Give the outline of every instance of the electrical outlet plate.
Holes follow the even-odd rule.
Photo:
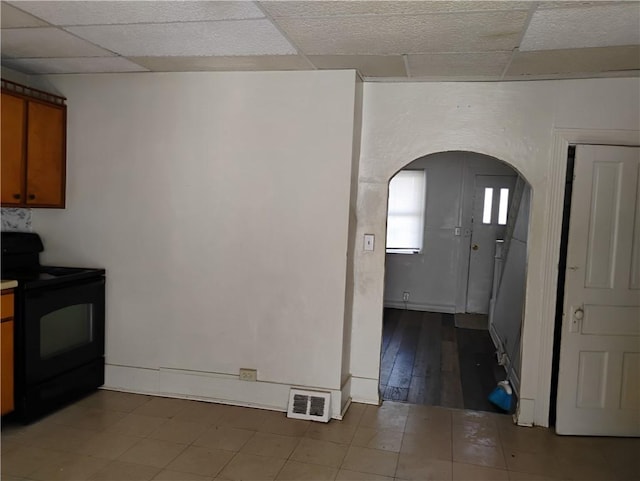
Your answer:
[[[255,369],[244,368],[240,368],[239,373],[239,379],[245,381],[257,381],[257,370]]]
[[[374,250],[374,246],[375,236],[372,234],[365,234],[364,237],[364,250],[367,251],[372,251]]]
[[[403,301],[406,302],[409,300],[409,294],[410,296],[409,292],[405,292],[407,291],[403,292]]]

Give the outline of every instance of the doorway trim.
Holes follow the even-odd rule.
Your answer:
[[[542,259],[549,259],[544,264],[543,273],[544,279],[541,304],[542,312],[538,346],[528,346],[539,350],[537,396],[538,402],[534,404],[532,400],[521,400],[518,415],[518,424],[548,426],[550,407],[551,385],[555,315],[557,297],[558,275],[565,182],[568,148],[570,144],[626,145],[631,146],[640,145],[640,130],[604,130],[582,129],[560,129],[553,130],[552,155],[549,163],[547,179],[549,184],[546,211],[548,215],[548,226],[542,254]]]

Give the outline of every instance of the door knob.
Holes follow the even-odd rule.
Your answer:
[[[15,199],[20,199],[21,197],[22,196],[18,193],[14,193],[12,197]]]
[[[477,251],[479,248],[480,247],[476,244],[473,244],[472,246],[472,250]]]
[[[29,200],[33,200],[37,197],[36,196],[35,194],[29,194],[29,197],[28,195]]]
[[[570,319],[569,331],[573,333],[579,332],[579,327],[580,323],[584,317],[584,311],[581,305],[573,310],[573,315],[571,321]]]

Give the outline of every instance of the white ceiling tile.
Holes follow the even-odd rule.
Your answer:
[[[381,55],[436,52],[500,51],[511,50],[517,46],[527,15],[526,11],[508,11],[504,12],[398,16],[381,16],[327,17],[305,18],[283,17],[276,20],[289,37],[306,55],[341,55],[358,54]]]
[[[632,45],[640,43],[640,3],[633,2],[625,4],[589,6],[580,8],[562,8],[539,10],[535,12],[520,46],[521,51],[613,46],[622,45]]]
[[[263,18],[264,14],[253,2],[239,1],[88,1],[28,1],[28,2],[13,2],[24,10],[53,24],[66,26],[77,25],[150,23],[162,23],[186,21],[209,21],[231,19],[242,19]]]
[[[367,55],[324,55],[322,56],[309,56],[309,61],[319,69],[357,69],[361,75],[368,77],[407,77],[403,57],[399,55],[389,56]]]
[[[56,28],[39,28],[1,29],[1,45],[2,57],[25,58],[68,57],[86,57],[109,56],[114,54]]]
[[[440,1],[403,1],[263,1],[259,3],[272,17],[298,17],[375,14],[401,14],[410,15],[449,12],[455,12],[497,10],[511,10],[515,9],[528,10],[531,6],[531,2],[521,1]]]
[[[402,77],[407,75],[403,54],[407,54],[408,74],[419,80],[499,79],[508,64],[508,79],[585,77],[637,72],[640,68],[640,1],[567,0],[534,2],[496,1],[404,1],[159,1],[81,1],[21,1],[1,2],[3,65],[28,73],[124,72],[150,69],[156,71],[356,69],[367,78]],[[523,39],[527,17],[532,8],[534,13]],[[263,9],[276,21],[277,27],[264,17]],[[65,26],[65,30],[52,28],[44,21]],[[522,37],[521,49],[512,53]]]
[[[4,28],[34,27],[41,26],[46,26],[47,23],[24,12],[2,1],[0,14],[1,20],[1,27]]]
[[[507,65],[511,56],[511,52],[483,52],[481,53],[454,53],[438,54],[408,55],[407,60],[410,77],[454,77],[458,76],[467,77],[500,77]]]
[[[640,70],[640,46],[622,46],[620,47],[607,47],[576,49],[551,50],[528,52],[515,52],[513,59],[505,76],[518,76],[552,74],[581,73],[594,73],[616,71]]]
[[[13,69],[32,74],[52,74],[75,73],[90,73],[146,71],[147,69],[134,63],[127,59],[122,57],[92,57],[90,58],[53,58],[11,59],[3,60],[3,64]]]
[[[235,55],[277,55],[296,54],[297,52],[275,27],[267,19],[228,21],[177,23],[67,27],[66,30],[124,56],[190,56]]]
[[[292,55],[263,55],[261,56],[244,56],[190,57],[131,57],[132,61],[147,68],[152,71],[163,72],[216,71],[258,71],[281,70],[309,70],[314,68],[302,56]]]

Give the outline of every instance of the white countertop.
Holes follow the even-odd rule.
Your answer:
[[[1,280],[0,283],[0,290],[8,289],[17,287],[18,283],[16,280]]]

